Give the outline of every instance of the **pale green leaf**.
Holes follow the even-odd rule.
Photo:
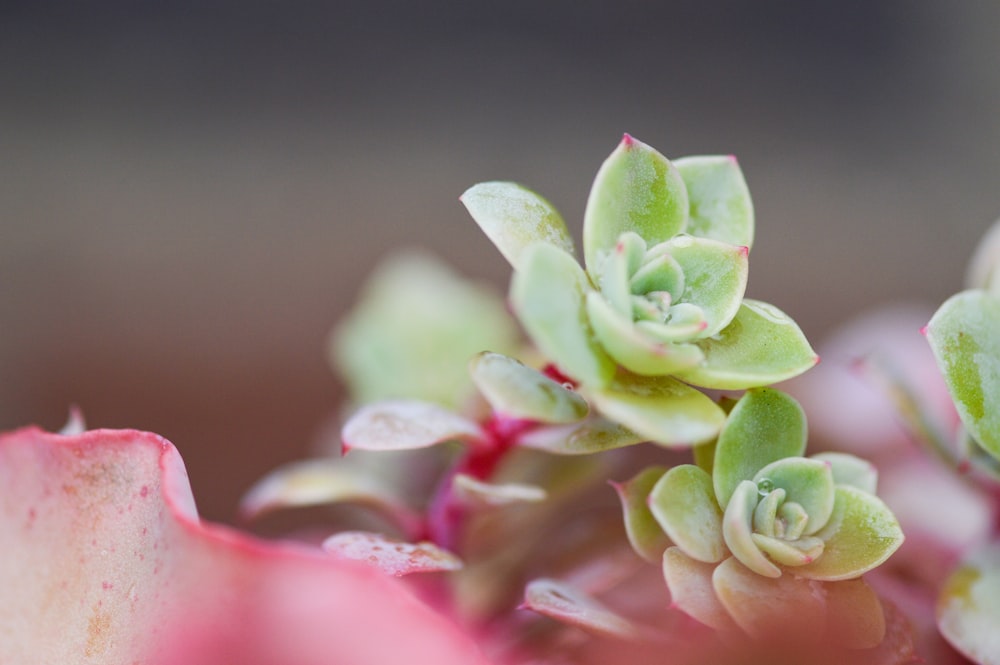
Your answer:
[[[725,510],[722,523],[722,532],[726,546],[739,561],[756,574],[771,578],[781,577],[781,570],[762,553],[753,539],[753,520],[759,497],[758,488],[752,481],[744,480],[737,485]]]
[[[1000,545],[993,543],[979,548],[967,554],[961,564],[948,578],[939,596],[937,622],[942,634],[956,649],[976,663],[983,665],[1000,665],[1000,633],[997,629],[1000,624]]]
[[[542,353],[558,365],[562,371],[585,384],[594,385],[605,385],[614,374],[615,364],[596,341],[591,330],[585,304],[586,295],[592,288],[586,275],[572,256],[548,244],[535,244],[522,253],[521,268],[513,274],[510,295],[512,307],[529,335]]]
[[[662,251],[671,255],[684,270],[684,291],[679,300],[699,307],[703,312],[707,324],[697,337],[708,338],[717,334],[729,324],[740,308],[746,287],[748,275],[747,248],[683,234],[650,251]]]
[[[462,561],[454,554],[430,542],[410,543],[388,538],[380,534],[358,531],[346,531],[332,535],[322,543],[323,549],[340,557],[355,560],[375,567],[387,574],[398,577],[415,573],[454,571],[462,568]]]
[[[688,447],[707,442],[717,435],[725,419],[722,409],[704,394],[669,377],[643,377],[625,374],[620,374],[611,385],[603,389],[588,390],[586,394],[590,402],[609,418],[620,423],[637,434],[652,442],[669,447]]]
[[[732,156],[691,156],[677,159],[673,162],[685,182],[690,204],[690,216],[686,231],[691,235],[713,239],[735,245],[752,247],[754,233],[754,212],[750,193],[736,158]]]
[[[624,316],[631,316],[633,307],[630,278],[640,265],[646,250],[645,242],[637,234],[629,232],[622,235],[610,255],[605,269],[602,273],[599,280],[600,292],[615,311]]]
[[[466,504],[481,507],[499,507],[522,503],[537,503],[545,500],[547,496],[545,489],[536,485],[531,485],[520,483],[487,483],[466,474],[459,473],[452,478],[452,488],[456,496]]]
[[[646,468],[625,483],[612,483],[621,503],[626,534],[630,544],[637,554],[652,564],[660,561],[666,548],[671,544],[669,539],[654,517],[647,501],[654,486],[667,470],[666,467],[655,466]]]
[[[702,360],[703,355],[699,348],[692,344],[680,344],[658,341],[634,324],[631,319],[620,315],[598,292],[589,292],[586,302],[586,309],[593,331],[606,352],[626,369],[645,376],[659,376],[672,374],[680,370],[694,366]]]
[[[476,423],[434,404],[412,400],[387,400],[368,405],[357,411],[343,427],[342,436],[345,451],[352,448],[367,450],[404,450],[429,447],[442,442],[456,440],[473,440],[481,436],[481,430]]]
[[[941,306],[926,327],[926,336],[944,376],[948,390],[956,406],[962,421],[971,436],[994,457],[1000,457],[1000,386],[1000,298],[983,290],[971,290],[954,295]]]
[[[590,193],[585,211],[583,237],[585,260],[588,272],[595,277],[601,275],[605,263],[623,233],[630,231],[637,233],[649,245],[657,244],[683,231],[687,221],[689,203],[684,182],[674,166],[661,154],[649,146],[627,135],[599,169]]]
[[[722,512],[714,498],[711,477],[702,469],[693,465],[681,465],[671,469],[658,480],[649,496],[649,508],[656,520],[667,534],[672,542],[691,558],[708,563],[720,562],[726,551],[722,536]]]
[[[824,549],[824,541],[812,536],[805,536],[791,540],[772,537],[757,533],[752,533],[751,538],[758,549],[776,563],[785,566],[800,566],[811,562],[821,555]]]
[[[830,465],[835,483],[852,486],[872,494],[876,493],[878,474],[876,467],[868,461],[850,454],[835,452],[825,452],[813,455],[811,459],[822,461]]]
[[[720,434],[715,453],[713,472],[713,479],[716,496],[720,505],[725,506],[736,487],[742,480],[751,480],[761,468],[774,461],[787,457],[802,456],[806,446],[806,422],[805,415],[798,402],[788,395],[775,389],[761,388],[747,391],[732,409]]]
[[[703,624],[720,631],[735,631],[737,627],[716,594],[712,581],[715,564],[697,561],[687,556],[678,547],[670,547],[663,553],[663,572],[671,597],[672,605]]]
[[[515,359],[494,352],[482,352],[469,362],[471,376],[482,394],[495,412],[518,418],[558,424],[575,422],[585,417],[589,409],[587,403],[580,395],[532,368],[527,367]]]
[[[531,581],[526,587],[524,603],[521,607],[549,617],[566,624],[578,627],[594,633],[624,638],[635,638],[637,630],[629,620],[617,614],[593,598],[576,588],[553,579],[544,578]]]
[[[903,533],[893,513],[880,499],[862,490],[846,485],[839,485],[836,489],[836,498],[833,513],[825,527],[814,535],[826,543],[823,555],[811,563],[795,569],[796,575],[813,579],[831,581],[855,578],[882,564],[903,542]]]
[[[573,241],[561,216],[550,203],[537,194],[518,184],[509,182],[486,182],[471,187],[459,198],[475,221],[516,270],[520,267],[521,254],[529,245],[539,242],[551,244],[572,255],[574,251]]]
[[[518,438],[518,446],[540,450],[559,455],[586,455],[633,445],[648,440],[621,425],[603,418],[592,416],[581,422],[562,426],[540,427],[529,431]]]
[[[828,464],[820,460],[797,457],[791,457],[775,461],[760,469],[754,477],[753,482],[760,488],[768,487],[785,489],[786,501],[795,503],[801,506],[809,517],[804,530],[805,535],[812,535],[825,526],[833,511],[835,496],[835,488],[832,470]]]
[[[772,305],[750,299],[744,299],[742,305],[729,325],[716,335],[697,343],[705,357],[700,365],[676,373],[680,378],[692,384],[708,388],[734,390],[769,385],[794,377],[814,366],[819,360],[798,325],[790,318]]]

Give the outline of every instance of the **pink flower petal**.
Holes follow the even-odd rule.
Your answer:
[[[225,527],[199,522],[181,458],[172,444],[155,435],[133,431],[100,430],[69,437],[26,428],[0,437],[0,662],[10,665],[34,663],[142,663],[200,665],[237,662],[243,665],[284,664],[305,665],[407,663],[478,665],[486,662],[470,638],[410,594],[401,584],[373,570],[295,545],[263,543]]]

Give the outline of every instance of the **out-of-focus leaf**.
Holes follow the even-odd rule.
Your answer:
[[[736,158],[730,155],[714,156],[689,156],[672,161],[685,182],[690,204],[690,217],[685,231],[694,236],[709,238],[735,245],[751,247],[754,235],[754,211],[748,188]]]
[[[528,367],[513,358],[492,352],[483,352],[470,360],[470,372],[475,383],[495,412],[517,418],[552,423],[570,423],[578,421],[586,416],[589,408],[585,400],[576,392],[567,388],[534,369]]]
[[[847,453],[830,452],[811,455],[811,459],[822,461],[829,464],[836,484],[849,485],[875,495],[877,487],[878,472],[875,466],[866,460]]]
[[[937,622],[943,636],[958,650],[973,661],[982,665],[1000,665],[1000,632],[997,628],[1000,624],[1000,545],[994,542],[970,551],[956,570],[950,575],[941,592],[937,608]]]
[[[428,447],[442,442],[456,440],[474,440],[481,435],[479,425],[448,410],[434,404],[412,400],[387,400],[368,405],[357,411],[344,426],[342,433],[345,451],[351,448],[370,450],[404,450]]]
[[[688,464],[672,468],[657,481],[649,496],[649,508],[653,516],[669,537],[672,542],[688,556],[696,560],[708,563],[714,563],[722,560],[726,552],[726,547],[722,537],[722,512],[714,499],[711,476],[699,467]]]
[[[561,455],[582,455],[596,453],[633,445],[647,440],[621,425],[606,419],[592,415],[582,422],[560,426],[541,427],[528,432],[518,437],[518,445],[524,447]]]
[[[570,625],[576,626],[595,633],[627,639],[635,637],[637,630],[629,620],[615,613],[598,601],[579,590],[556,580],[544,578],[531,581],[525,589],[525,598],[522,607]]]
[[[456,555],[430,542],[410,543],[388,538],[379,534],[359,531],[346,531],[332,535],[322,543],[323,549],[340,557],[359,561],[377,568],[386,574],[398,577],[415,573],[453,571],[462,568],[462,562]]]
[[[666,471],[667,467],[653,466],[644,469],[626,482],[613,484],[622,506],[626,535],[634,551],[651,564],[660,562],[666,549],[672,543],[651,512],[648,502],[653,487]]]
[[[466,474],[456,474],[452,481],[452,487],[457,496],[464,501],[471,504],[489,507],[496,507],[520,503],[537,503],[545,500],[547,495],[545,489],[538,486],[519,483],[487,483],[476,479]]]
[[[882,642],[886,632],[886,619],[882,604],[877,595],[862,578],[825,584],[827,612],[827,635],[831,643],[854,649],[867,649],[876,647]]]
[[[716,564],[697,561],[686,555],[678,547],[670,547],[663,553],[663,572],[671,595],[672,605],[704,624],[721,631],[735,631],[737,627],[716,594],[712,580]]]

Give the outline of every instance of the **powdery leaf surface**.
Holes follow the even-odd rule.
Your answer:
[[[366,450],[407,450],[429,447],[446,441],[476,439],[480,434],[479,427],[475,423],[440,406],[416,400],[385,400],[362,407],[345,424],[342,434],[344,449],[354,448]]]
[[[636,629],[628,620],[615,613],[596,600],[571,586],[555,580],[545,578],[534,580],[527,585],[523,607],[570,625],[576,626],[595,633],[623,637],[632,637],[636,635]]]
[[[456,555],[429,542],[409,543],[389,538],[379,534],[359,531],[346,531],[335,534],[324,541],[322,547],[326,550],[344,558],[363,562],[396,577],[414,573],[459,570],[462,566],[462,562]]]
[[[94,430],[79,436],[59,436],[29,428],[0,436],[0,583],[4,600],[0,605],[0,661],[7,665],[46,663],[89,664],[217,665],[230,662],[251,665],[361,663],[481,664],[485,662],[472,642],[396,582],[376,571],[296,545],[263,543],[224,527],[199,522],[181,458],[172,444],[155,435],[133,431]]]

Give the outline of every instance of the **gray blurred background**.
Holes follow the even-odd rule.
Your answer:
[[[184,454],[203,515],[231,520],[239,494],[270,467],[305,454],[312,439],[335,410],[342,390],[325,362],[325,337],[378,257],[398,246],[425,245],[465,273],[505,287],[509,269],[466,215],[456,198],[481,179],[516,179],[545,194],[577,226],[594,172],[625,131],[671,155],[734,152],[741,161],[757,206],[758,233],[751,263],[750,295],[776,303],[797,319],[815,343],[836,323],[861,310],[893,299],[939,301],[961,287],[965,260],[1000,208],[1000,4],[985,2],[639,2],[535,1],[190,3],[114,2],[100,4],[25,2],[0,4],[0,429],[35,423],[58,429],[71,402],[82,406],[90,425],[149,429],[169,437]]]

